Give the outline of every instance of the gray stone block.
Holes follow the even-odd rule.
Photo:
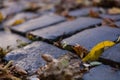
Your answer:
[[[93,49],[91,48],[93,47],[100,42],[107,40],[109,40],[113,41],[117,40],[120,35],[120,29],[116,28],[109,27],[105,26],[101,26],[101,27],[94,28],[92,29],[88,29],[79,33],[77,33],[77,34],[63,40],[61,43],[65,43],[69,45],[73,45],[73,46],[77,44],[78,44],[84,47],[89,50]]]
[[[83,8],[71,11],[69,13],[70,16],[75,16],[76,17],[83,16],[87,16],[89,14],[90,10],[92,10],[96,12],[99,12],[99,8],[91,7],[93,8]]]
[[[41,57],[42,54],[49,54],[53,56],[55,58],[57,58],[66,53],[68,53],[68,51],[64,50],[62,50],[52,45],[48,44],[44,42],[35,42],[31,44],[27,46],[26,46],[23,48],[15,50],[9,53],[5,56],[5,60],[9,61],[10,60],[14,60],[14,65],[16,65],[24,69],[30,74],[34,73],[36,70],[45,64],[45,62]]]
[[[101,58],[108,60],[114,61],[115,62],[120,63],[120,43],[106,50],[105,51],[102,55]]]
[[[108,18],[116,21],[119,20],[120,20],[120,14],[114,15],[104,14],[100,14],[100,17],[104,19],[104,18]]]
[[[23,42],[27,43],[31,42],[27,39],[21,36],[14,34],[1,31],[0,34],[0,38],[1,36],[0,41],[0,47],[5,48],[8,46],[10,46],[12,48],[18,47],[16,46],[20,44],[17,43],[17,40],[21,40]]]
[[[28,34],[38,37],[36,38],[40,38],[50,40],[55,40],[59,38],[65,36],[63,37],[69,36],[75,33],[85,29],[90,28],[96,25],[101,23],[101,21],[102,20],[93,18],[87,17],[81,17],[77,19],[76,20],[64,22],[60,24],[52,26],[51,26],[47,28],[42,29],[33,31]]]
[[[25,33],[32,30],[44,28],[57,23],[64,21],[66,19],[64,17],[53,14],[48,14],[50,15],[44,15],[40,17],[30,20],[20,25],[12,27],[12,30],[16,32],[23,33]]]
[[[91,69],[90,70],[90,71],[83,76],[83,80],[119,80],[120,78],[120,70],[116,70],[113,68],[107,65],[101,65],[96,67],[95,67]]]

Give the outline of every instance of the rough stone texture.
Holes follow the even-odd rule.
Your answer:
[[[108,59],[108,60],[112,60],[112,61],[120,63],[120,43],[108,49],[102,54],[101,58]]]
[[[27,46],[26,46],[23,48],[16,50],[13,51],[9,53],[5,56],[5,59],[9,61],[10,60],[14,60],[14,64],[17,65],[26,70],[31,74],[35,72],[39,67],[44,65],[45,63],[41,57],[42,54],[49,54],[56,58],[57,58],[66,53],[68,53],[68,51],[64,50],[62,50],[56,47],[46,43],[42,42],[35,42],[31,44]]]
[[[24,19],[25,21],[38,17],[38,14],[33,13],[29,12],[24,12],[20,13],[16,15],[12,18],[8,19],[5,23],[4,21],[4,26],[12,26],[16,20]]]
[[[120,35],[120,29],[116,28],[113,28],[105,26],[101,26],[101,27],[90,29],[84,31],[70,37],[63,40],[62,43],[65,43],[69,45],[74,45],[78,44],[84,47],[89,50],[92,50],[90,49],[98,43],[102,41],[109,40],[113,41],[117,40]]]
[[[90,69],[90,71],[83,76],[83,80],[116,80],[120,79],[120,70],[117,70],[107,65],[102,65],[98,66],[94,68]]]
[[[109,18],[116,21],[119,20],[120,20],[120,14],[116,15],[103,14],[100,14],[100,17],[104,19],[105,18]]]
[[[69,12],[69,15],[72,16],[78,17],[81,16],[85,16],[89,14],[90,10],[92,10],[96,12],[99,12],[99,8],[95,8],[91,7],[93,8],[85,8],[74,10]]]
[[[28,42],[31,42],[27,39],[18,35],[14,34],[1,31],[0,34],[0,38],[1,36],[0,41],[0,47],[5,48],[8,46],[12,47],[13,48],[14,48],[19,44],[15,41],[18,40],[22,40],[22,42],[30,43]]]
[[[17,32],[23,33],[33,30],[40,28],[43,28],[51,25],[54,24],[61,22],[65,20],[65,18],[54,14],[50,14],[48,15],[44,15],[40,17],[33,19],[29,21],[27,21],[27,22],[17,26],[12,27],[12,31],[13,30]]]
[[[30,32],[30,34],[31,34],[38,37],[49,40],[55,40],[60,37],[63,36],[68,36],[84,29],[92,27],[98,24],[100,24],[101,20],[99,19],[92,18],[88,17],[81,17],[77,19],[76,20],[64,22],[60,24],[56,25],[46,28]]]

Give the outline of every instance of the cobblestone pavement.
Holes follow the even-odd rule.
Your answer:
[[[5,5],[9,7],[2,8],[0,9],[0,13],[2,13],[4,17],[8,17],[1,23],[0,28],[0,47],[5,48],[10,45],[14,50],[10,52],[5,56],[5,60],[9,61],[10,60],[14,60],[14,65],[17,65],[21,67],[27,71],[27,72],[32,74],[33,73],[41,66],[45,64],[40,55],[45,53],[50,54],[56,58],[57,58],[67,53],[73,53],[68,50],[65,50],[54,45],[54,42],[56,42],[60,40],[60,44],[67,44],[71,46],[76,46],[74,45],[78,44],[84,47],[88,50],[90,51],[92,47],[96,45],[98,43],[105,40],[109,40],[113,41],[117,40],[120,35],[120,14],[112,15],[106,13],[102,13],[102,15],[100,12],[102,8],[94,7],[84,8],[80,9],[78,8],[74,10],[69,11],[68,14],[71,16],[77,17],[76,18],[72,20],[68,20],[66,17],[56,14],[52,8],[48,10],[40,11],[39,10],[35,12],[25,11],[26,8],[30,8],[28,6],[21,2],[21,4],[17,5],[11,5],[15,3],[8,4],[6,1]],[[119,43],[114,46],[104,51],[105,52],[101,55],[100,60],[103,64],[99,66],[90,69],[90,71],[83,76],[83,80],[116,80],[120,79],[120,70],[114,70],[115,66],[120,66],[120,43]],[[112,27],[108,25],[102,25],[102,22],[104,18],[108,18],[113,19],[114,23],[119,27]],[[100,13],[101,14],[99,18],[94,18],[88,15],[91,9],[96,12]],[[24,47],[16,49],[18,45],[17,40],[19,43],[19,40],[28,44]],[[17,22],[15,23],[17,20],[21,22],[21,24],[17,25],[16,26]],[[47,14],[43,14],[43,12],[45,13]],[[10,14],[14,14],[14,16],[12,15]]]

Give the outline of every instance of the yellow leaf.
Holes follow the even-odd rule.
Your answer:
[[[17,20],[12,24],[13,26],[21,24],[26,21],[24,19],[20,19],[18,20]]]
[[[2,22],[4,18],[3,14],[0,12],[0,22]]]
[[[82,60],[83,62],[92,61],[98,60],[98,59],[103,52],[106,47],[110,47],[114,45],[115,45],[115,43],[111,41],[104,41],[99,43],[91,49],[90,53],[88,53],[88,55],[84,58]]]

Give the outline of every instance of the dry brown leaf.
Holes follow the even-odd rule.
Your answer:
[[[95,11],[91,9],[89,12],[89,16],[95,18],[99,18],[100,17],[98,12],[95,12]]]
[[[82,63],[81,62],[79,58],[78,57],[78,56],[71,54],[68,54],[64,55],[60,58],[59,59],[55,59],[53,56],[52,61],[49,62],[49,60],[44,60],[48,63],[46,65],[39,68],[39,70],[37,70],[38,78],[39,76],[40,80],[77,80],[82,78],[83,74],[89,70],[89,69],[85,67],[83,68],[81,68]],[[52,57],[51,55],[47,54],[46,54],[43,56],[47,57],[42,59],[46,59],[48,57],[49,59],[50,55]]]
[[[111,14],[120,14],[120,8],[114,7],[110,9],[108,9],[108,13]]]
[[[76,18],[74,17],[69,15],[69,11],[68,10],[64,10],[64,11],[57,13],[58,14],[67,18],[67,20],[74,20]]]
[[[79,58],[81,58],[85,57],[88,53],[88,50],[87,50],[83,47],[79,45],[77,45],[73,47],[73,49],[76,53],[77,54],[81,57]]]
[[[110,27],[118,28],[118,27],[114,22],[112,19],[106,18],[105,18],[102,23],[102,26],[107,25]]]
[[[11,68],[12,72],[14,72],[20,75],[27,75],[27,72],[25,70],[18,66],[14,66],[12,67]]]
[[[12,61],[9,61],[7,65],[4,66],[4,67],[0,65],[0,80],[2,79],[9,80],[7,79],[14,80],[21,80],[21,79],[16,77],[12,75],[10,69],[9,71],[9,67],[12,65]]]

